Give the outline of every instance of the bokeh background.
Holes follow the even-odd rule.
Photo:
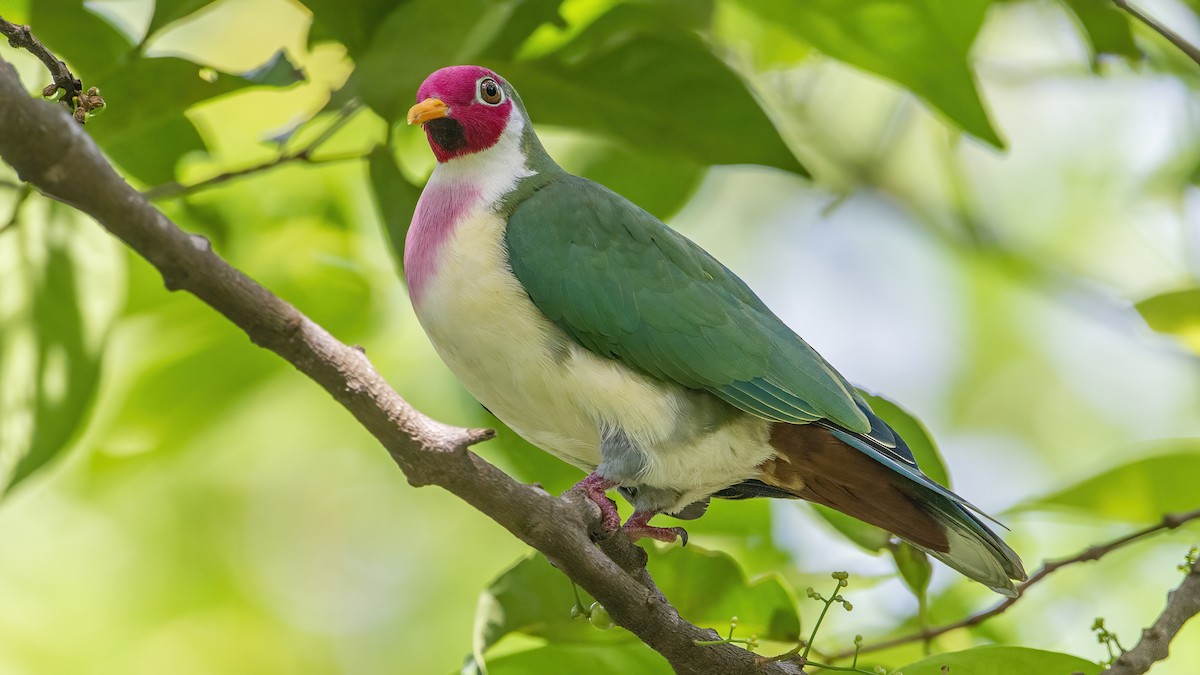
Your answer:
[[[441,365],[413,317],[393,252],[432,161],[420,132],[392,122],[430,69],[466,60],[505,65],[552,154],[569,169],[606,181],[720,257],[851,381],[902,404],[935,438],[955,490],[1003,520],[1028,569],[1200,505],[1200,126],[1200,70],[1154,32],[1100,0],[972,1],[910,17],[915,2],[619,2],[615,0],[296,3],[285,0],[0,0],[0,17],[26,23],[109,103],[86,127],[136,186],[156,189],[157,204],[183,228],[209,236],[218,253],[350,343],[361,345],[402,396],[433,417],[456,424],[498,426]],[[85,218],[24,190],[5,166],[0,181],[0,470],[16,483],[0,501],[0,674],[453,673],[472,657],[481,591],[528,552],[513,536],[443,491],[411,488],[389,458],[327,395],[190,296],[168,293],[154,271]],[[849,569],[854,612],[834,614],[818,642],[838,652],[859,632],[874,640],[918,625],[918,601],[886,551],[867,552],[804,503],[720,503],[691,528],[696,546],[726,551],[746,576],[769,575],[793,591],[805,626],[816,612],[802,589]],[[998,642],[1106,659],[1090,628],[1097,616],[1129,646],[1158,613],[1199,530],[1194,524],[1057,573],[998,619],[936,640],[939,652]],[[560,491],[581,476],[505,431],[477,451],[519,477]],[[935,564],[924,620],[945,623],[992,604],[997,597]],[[1145,0],[1140,6],[1196,45],[1200,24],[1193,2]],[[1184,675],[1200,671],[1200,625],[1187,626],[1155,674]],[[492,672],[550,672],[503,656],[547,645],[533,630],[500,640]],[[181,188],[292,153],[332,129],[313,156],[198,189]],[[32,56],[4,48],[32,92],[49,80]],[[632,672],[659,672],[666,664],[627,645]],[[891,668],[921,657],[919,644],[875,656]],[[536,580],[569,595],[566,579]]]

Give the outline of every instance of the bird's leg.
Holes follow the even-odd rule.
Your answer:
[[[657,527],[648,525],[648,520],[657,513],[653,511],[635,511],[624,525],[624,529],[631,541],[636,541],[641,538],[650,538],[670,543],[680,540],[682,545],[686,546],[688,539],[688,535],[685,529],[681,527]]]
[[[580,491],[596,504],[601,514],[601,524],[603,532],[610,533],[620,528],[620,517],[615,503],[606,495],[606,491],[616,485],[613,481],[606,479],[594,471],[575,485],[572,489]]]

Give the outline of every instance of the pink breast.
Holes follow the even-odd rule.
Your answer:
[[[419,200],[406,239],[404,258],[405,275],[412,303],[418,306],[429,283],[437,275],[441,250],[468,209],[478,201],[479,190],[473,186],[460,184],[432,184],[426,187]]]

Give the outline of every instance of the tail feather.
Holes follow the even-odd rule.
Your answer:
[[[874,446],[873,439],[818,423],[803,425],[777,423],[772,426],[771,443],[778,455],[762,465],[758,481],[772,488],[825,505],[892,532],[961,573],[1005,595],[1016,595],[1012,580],[1026,579],[1019,557],[981,520],[986,514],[920,472],[914,464],[897,460],[894,448],[885,452]],[[908,452],[898,436],[894,436],[903,452]]]

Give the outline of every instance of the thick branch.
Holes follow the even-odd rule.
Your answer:
[[[1169,645],[1185,623],[1200,612],[1200,561],[1196,561],[1191,567],[1185,579],[1179,587],[1169,593],[1166,606],[1153,625],[1144,630],[1139,641],[1134,647],[1117,658],[1110,668],[1101,675],[1139,675],[1148,671],[1154,663],[1164,660],[1168,657]]]
[[[295,309],[231,266],[212,251],[206,239],[183,232],[118,175],[79,125],[62,109],[27,96],[11,66],[0,59],[0,155],[25,180],[45,194],[87,213],[159,269],[169,289],[189,291],[243,329],[253,342],[275,352],[329,392],[386,448],[413,485],[436,484],[459,496],[540,552],[605,606],[615,620],[668,659],[676,671],[690,673],[800,673],[798,665],[784,663],[756,664],[756,656],[733,645],[697,646],[694,641],[717,638],[715,631],[703,630],[682,619],[644,572],[644,553],[622,537],[612,537],[596,546],[588,534],[599,523],[594,505],[573,495],[559,499],[536,487],[520,484],[466,448],[493,436],[491,431],[461,429],[436,422],[410,407],[371,366],[363,353],[343,344]]]
[[[1167,515],[1158,523],[1107,542],[1092,546],[1070,557],[1045,562],[1028,580],[1017,586],[1017,596],[1003,600],[987,610],[973,614],[957,622],[926,628],[922,630],[863,646],[857,653],[873,652],[913,642],[926,642],[951,631],[976,626],[1008,610],[1023,596],[1027,590],[1061,568],[1084,562],[1095,561],[1120,548],[1158,532],[1177,528],[1186,523],[1200,519],[1200,509],[1189,512]],[[854,650],[847,650],[830,655],[831,660],[841,660],[853,656]]]

